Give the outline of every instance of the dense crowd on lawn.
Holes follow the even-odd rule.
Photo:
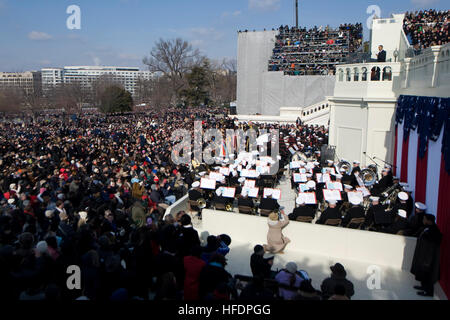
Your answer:
[[[166,208],[187,193],[197,178],[190,165],[175,165],[170,158],[174,143],[169,140],[174,129],[183,128],[193,132],[194,120],[201,120],[204,128],[239,128],[232,119],[225,119],[223,109],[193,109],[170,109],[160,113],[137,113],[122,115],[84,115],[74,118],[61,115],[48,115],[19,123],[7,120],[0,123],[0,280],[1,284],[0,297],[4,300],[106,300],[151,299],[161,300],[224,299],[239,298],[232,276],[225,270],[226,258],[231,240],[227,235],[199,235],[192,225],[191,216],[183,211],[164,216]],[[277,128],[285,131],[298,130],[305,139],[304,152],[314,153],[318,137],[314,132],[320,129],[298,126],[260,125],[259,128]],[[66,284],[68,266],[78,266],[81,271],[81,289],[69,290]],[[252,281],[243,292],[245,297],[251,296],[251,289],[259,284]],[[280,153],[284,159],[290,155],[284,146],[280,146]],[[245,124],[242,129],[258,128],[251,124]],[[294,271],[292,264],[285,270]],[[278,291],[273,295],[282,296]]]

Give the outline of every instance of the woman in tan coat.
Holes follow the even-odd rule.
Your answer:
[[[269,229],[267,237],[268,244],[264,246],[264,251],[272,253],[282,253],[287,244],[291,241],[289,238],[283,236],[282,229],[289,224],[289,219],[287,215],[282,211],[281,212],[282,216],[279,220],[278,214],[274,212],[269,215],[269,219],[268,223]]]

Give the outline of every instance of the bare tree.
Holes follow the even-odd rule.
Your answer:
[[[161,38],[155,45],[149,56],[143,59],[143,63],[148,66],[150,71],[162,73],[169,81],[171,85],[172,93],[175,97],[178,97],[181,89],[185,86],[185,74],[195,66],[201,65],[205,58],[201,54],[198,49],[193,49],[192,45],[180,38],[168,40],[165,40]]]
[[[23,105],[24,99],[23,95],[19,89],[11,88],[2,88],[4,89],[0,89],[0,112],[14,113],[18,113],[23,111]]]

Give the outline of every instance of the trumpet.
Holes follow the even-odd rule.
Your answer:
[[[234,209],[232,204],[231,203],[227,203],[225,207],[226,211],[230,212],[234,211],[232,210]]]
[[[197,205],[199,209],[202,209],[206,207],[206,200],[203,198],[201,198],[197,200]]]

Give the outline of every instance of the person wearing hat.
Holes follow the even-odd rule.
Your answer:
[[[328,203],[328,208],[324,210],[320,217],[316,222],[316,224],[325,224],[327,220],[332,219],[342,219],[342,217],[337,206],[337,201],[335,200],[329,200]]]
[[[225,207],[227,204],[231,204],[232,206],[234,198],[226,198],[222,196],[223,191],[222,187],[219,187],[214,194],[213,203],[216,204],[221,204]]]
[[[322,296],[324,300],[328,300],[329,298],[335,294],[335,288],[340,285],[345,288],[345,294],[350,300],[354,293],[354,287],[353,283],[346,278],[347,273],[343,265],[339,263],[334,264],[336,265],[330,266],[331,272],[331,276],[323,281],[321,285]]]
[[[199,199],[203,198],[203,195],[200,188],[200,182],[198,181],[196,181],[192,183],[192,188],[188,193],[189,200],[196,201]]]
[[[354,228],[354,226],[350,225],[349,224],[352,219],[363,218],[365,218],[365,213],[364,209],[361,205],[361,201],[358,199],[352,199],[350,202],[351,206],[349,210],[346,213],[342,221],[342,225],[346,227]]]
[[[393,208],[393,212],[396,212],[401,209],[401,210],[405,210],[407,213],[407,218],[409,218],[410,217],[412,212],[409,210],[411,210],[408,204],[408,201],[412,200],[411,198],[406,192],[402,191],[398,193],[396,201],[394,204]]]
[[[385,233],[404,235],[406,236],[410,234],[410,225],[407,218],[407,214],[406,210],[402,209],[397,210],[397,211],[392,224],[382,229],[381,231]]]
[[[296,200],[296,204],[298,205],[289,216],[289,220],[294,221],[296,221],[298,217],[310,217],[314,219],[315,217],[315,210],[311,207],[305,204],[305,202],[303,198],[299,197]]]
[[[408,218],[409,224],[410,222],[411,232],[411,236],[418,237],[421,233],[423,231],[424,223],[423,225],[424,218],[423,220],[425,213],[426,215],[427,206],[424,204],[420,202],[416,202],[415,205],[415,211],[413,215]]]
[[[440,248],[442,240],[442,235],[438,227],[435,222],[435,216],[430,214],[423,214],[423,227],[421,232],[418,237],[411,267],[411,271],[417,281],[420,281],[421,285],[413,288],[420,290],[417,294],[421,296],[425,296],[432,297],[434,294],[434,285],[440,278]]]
[[[264,279],[269,279],[272,277],[272,273],[271,269],[273,265],[274,258],[273,256],[269,258],[264,258],[264,247],[260,245],[256,245],[254,248],[254,252],[250,258],[250,265],[253,277],[261,277]]]
[[[244,191],[241,191],[241,193],[238,199],[238,207],[247,207],[254,208],[255,205],[252,199],[248,197],[248,192]]]
[[[268,220],[268,226],[269,228],[267,236],[267,245],[263,246],[265,251],[273,254],[276,253],[282,253],[285,248],[290,241],[291,240],[283,235],[282,231],[289,223],[289,219],[287,215],[281,210],[281,219],[277,213],[273,212],[269,215]]]
[[[268,198],[262,198],[260,203],[259,205],[259,209],[275,211],[279,209],[280,207],[280,206],[277,200],[272,198],[271,194],[266,197]]]
[[[379,196],[380,195],[386,190],[392,186],[393,186],[393,176],[391,170],[387,168],[383,168],[382,171],[382,176],[380,180],[372,187],[373,191],[372,194],[375,195]]]
[[[286,264],[285,268],[280,271],[275,277],[275,279],[280,285],[287,286],[291,288],[296,288],[296,289],[300,288],[301,283],[305,280],[297,273],[298,267],[295,262],[290,262]],[[284,288],[279,288],[279,296],[284,300],[294,300],[297,294],[295,290]]]
[[[370,228],[371,230],[378,231],[385,227],[389,226],[393,220],[391,213],[386,211],[387,207],[388,206],[380,204],[380,198],[372,196],[370,198],[371,203],[366,215],[365,223],[363,225],[364,228]]]

